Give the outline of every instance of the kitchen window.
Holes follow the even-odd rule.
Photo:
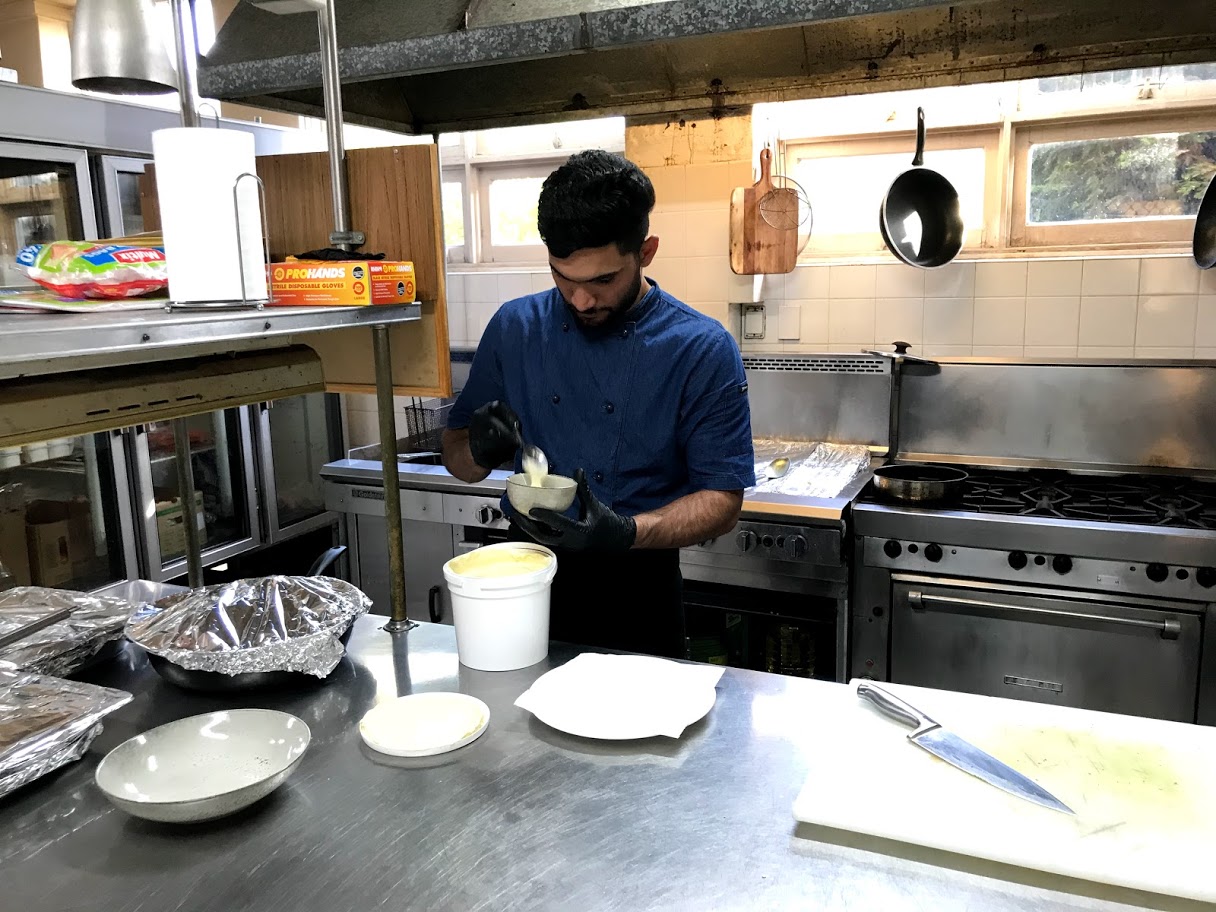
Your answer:
[[[911,165],[914,137],[909,128],[918,106],[925,106],[928,124],[925,165],[944,174],[959,192],[967,232],[962,252],[985,255],[1057,254],[1080,249],[1179,250],[1189,246],[1194,216],[1206,187],[1216,175],[1216,64],[1193,64],[1026,80],[1021,82],[877,94],[846,99],[829,99],[756,106],[752,120],[758,141],[777,139],[783,171],[801,184],[810,198],[814,222],[804,258],[870,257],[885,252],[877,227],[879,205],[893,178]]]
[[[545,178],[556,166],[546,165],[540,167],[522,168],[484,169],[480,184],[480,210],[483,214],[481,225],[483,261],[496,263],[509,262],[545,262],[546,252],[537,227],[538,198]]]

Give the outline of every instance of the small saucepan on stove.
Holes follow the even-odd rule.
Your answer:
[[[925,504],[943,501],[954,495],[968,475],[962,470],[940,466],[901,464],[880,467],[874,471],[873,483],[876,491],[888,498],[909,504]]]

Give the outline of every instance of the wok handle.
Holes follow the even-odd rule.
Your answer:
[[[917,142],[915,155],[912,163],[914,167],[919,167],[923,165],[923,160],[925,141],[925,118],[923,108],[917,108]]]

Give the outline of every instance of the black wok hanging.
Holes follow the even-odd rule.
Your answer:
[[[917,108],[917,146],[912,169],[905,171],[894,180],[880,207],[880,228],[885,244],[896,257],[910,265],[923,268],[931,268],[948,264],[959,252],[963,244],[964,228],[958,193],[944,176],[923,166],[925,123],[923,109]]]
[[[1207,187],[1196,217],[1193,239],[1193,256],[1200,269],[1210,269],[1216,266],[1216,176]]]

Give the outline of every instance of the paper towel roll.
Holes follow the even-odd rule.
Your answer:
[[[202,127],[165,129],[152,132],[156,180],[171,300],[178,303],[241,301],[243,271],[246,299],[263,302],[268,296],[258,184],[249,177],[241,181],[237,191],[240,226],[240,244],[237,229],[238,210],[234,208],[234,187],[241,173],[255,173],[255,147],[253,135],[235,130]]]

